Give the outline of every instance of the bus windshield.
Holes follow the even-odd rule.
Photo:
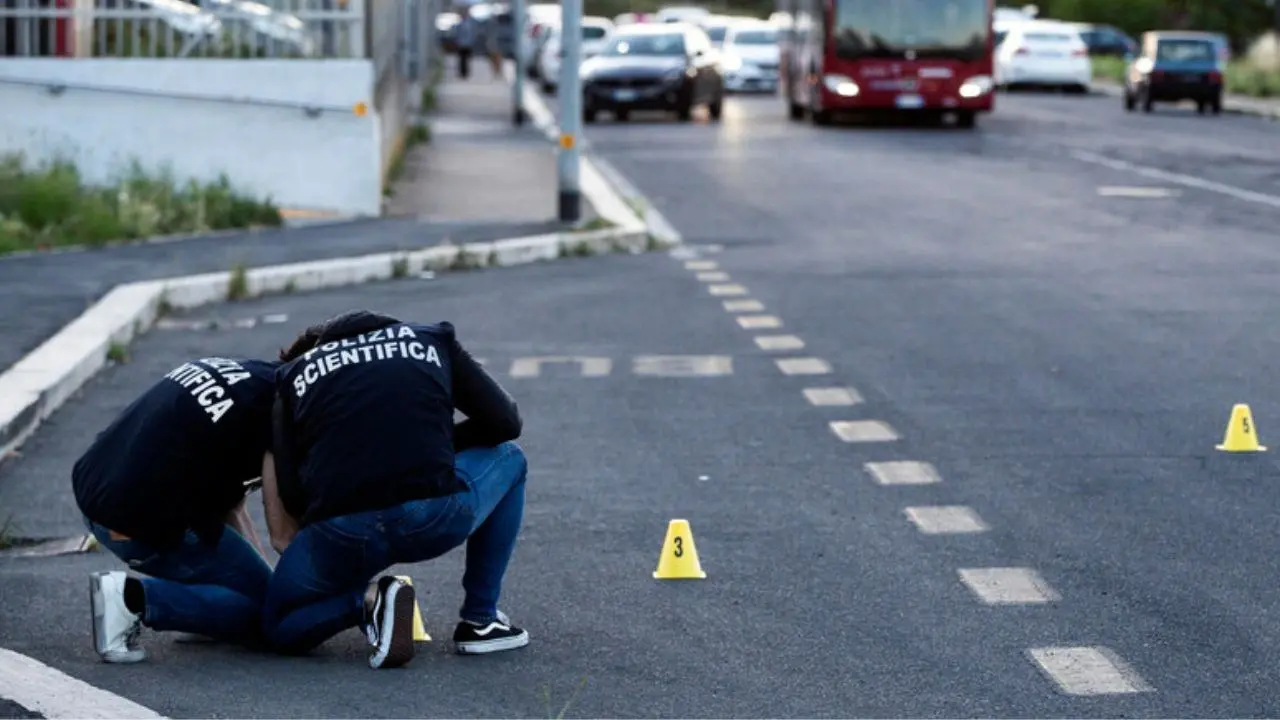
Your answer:
[[[847,59],[873,57],[902,58],[913,52],[916,57],[951,57],[967,60],[980,58],[985,53],[991,31],[990,0],[835,0],[835,20],[832,34],[838,56]]]

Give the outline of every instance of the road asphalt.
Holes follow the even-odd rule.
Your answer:
[[[587,258],[550,265],[457,274],[210,308],[178,321],[225,320],[217,331],[176,322],[141,339],[128,363],[103,372],[28,443],[22,457],[0,469],[0,486],[43,535],[77,531],[66,474],[91,434],[159,373],[195,353],[271,353],[305,323],[357,306],[424,320],[448,319],[522,403],[531,468],[526,526],[502,604],[534,636],[530,648],[500,657],[452,656],[447,639],[459,601],[459,555],[412,568],[432,642],[407,670],[377,673],[364,666],[360,637],[347,632],[307,659],[283,659],[148,636],[152,662],[124,669],[99,664],[89,648],[85,573],[116,564],[103,554],[0,561],[0,644],[171,717],[556,716],[580,684],[566,717],[1265,717],[1280,714],[1280,563],[1271,509],[1280,503],[1280,472],[1270,454],[1229,456],[1216,452],[1234,402],[1249,402],[1262,442],[1280,443],[1280,388],[1267,377],[1280,342],[1269,329],[1279,305],[1277,207],[1248,192],[1278,194],[1276,126],[1256,119],[1170,110],[1129,116],[1110,98],[1006,95],[976,130],[811,126],[788,121],[779,99],[733,98],[719,124],[642,118],[587,127],[593,148],[651,198],[706,263],[702,272],[669,255]],[[689,519],[707,580],[662,583],[651,578],[669,519]],[[997,568],[1034,570],[1038,603],[986,604],[967,571]],[[721,374],[678,377],[640,375],[652,355],[719,358]],[[865,462],[929,462],[942,480],[918,485],[877,484]],[[843,443],[829,421],[887,422],[897,440]],[[608,373],[588,378],[574,365],[548,365],[526,378],[523,359],[546,356],[608,358]],[[978,532],[927,533],[927,508],[967,508]],[[1088,648],[1104,662],[1040,668],[1035,649]],[[811,405],[803,389],[853,387],[863,402],[845,407]],[[829,374],[785,375],[776,358],[822,358]],[[760,337],[798,337],[804,348],[762,349]],[[727,312],[723,302],[758,300],[762,310]]]

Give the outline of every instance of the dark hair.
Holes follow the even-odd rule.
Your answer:
[[[400,323],[398,319],[387,315],[366,310],[352,310],[344,312],[325,321],[307,327],[288,348],[281,349],[279,358],[282,362],[288,363],[319,345],[322,340],[332,340]]]
[[[291,345],[280,350],[279,357],[281,362],[288,363],[315,347],[325,328],[328,323],[319,323],[309,327],[299,334]]]

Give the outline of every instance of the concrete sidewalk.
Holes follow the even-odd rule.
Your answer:
[[[386,206],[388,214],[441,221],[499,220],[517,222],[540,222],[556,220],[558,195],[556,148],[531,123],[519,128],[513,124],[513,89],[502,73],[495,76],[487,61],[473,61],[469,79],[458,78],[456,64],[451,56],[436,92],[436,109],[423,119],[429,128],[430,142],[410,148],[404,160],[402,174],[395,184]],[[584,202],[583,221],[591,221],[596,211]]]

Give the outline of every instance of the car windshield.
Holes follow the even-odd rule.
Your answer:
[[[711,41],[715,43],[722,43],[724,40],[728,29],[727,26],[711,26],[706,28],[706,32]]]
[[[1066,44],[1072,42],[1073,36],[1063,33],[1034,32],[1030,32],[1023,35],[1024,39],[1030,44],[1047,44],[1051,45]]]
[[[835,21],[833,31],[837,56],[850,59],[869,57],[899,58],[911,53],[919,57],[954,57],[958,59],[979,59],[986,48],[991,30],[989,0],[835,0]]]
[[[751,30],[739,31],[733,36],[732,41],[734,45],[767,45],[776,44],[778,40],[778,34],[776,30],[766,29],[764,30]]]
[[[1168,39],[1159,41],[1156,61],[1167,62],[1214,62],[1217,58],[1216,50],[1213,43],[1207,40]]]
[[[681,56],[685,54],[685,46],[682,33],[649,34],[637,34],[617,35],[600,54],[604,56]]]
[[[582,25],[583,40],[598,40],[605,37],[608,34],[606,28],[599,26]]]

